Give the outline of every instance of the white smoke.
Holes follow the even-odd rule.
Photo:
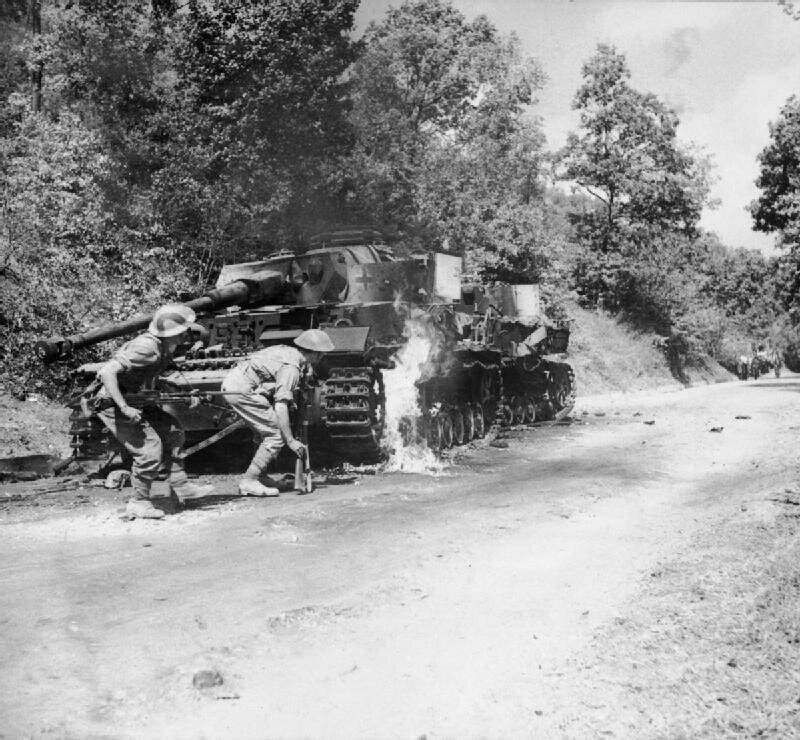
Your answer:
[[[395,368],[383,372],[386,403],[386,420],[383,446],[390,452],[386,470],[416,473],[437,474],[442,472],[445,465],[427,445],[424,435],[415,433],[423,416],[419,401],[418,381],[426,376],[437,348],[437,335],[427,322],[413,318],[407,320],[404,327],[405,343],[394,357]]]

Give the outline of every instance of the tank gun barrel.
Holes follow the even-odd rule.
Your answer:
[[[198,313],[216,310],[236,305],[247,305],[267,301],[281,294],[284,286],[284,278],[281,273],[273,271],[265,271],[211,290],[203,295],[184,304]],[[54,337],[38,341],[35,346],[36,353],[45,364],[68,357],[75,350],[127,335],[145,329],[151,321],[153,313],[132,318],[126,321],[110,324],[85,332],[73,334],[66,337]]]

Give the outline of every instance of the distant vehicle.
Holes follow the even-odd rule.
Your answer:
[[[783,360],[782,353],[778,349],[774,349],[772,353],[772,357],[771,359],[775,378],[780,378],[783,364]]]
[[[748,355],[740,355],[737,364],[737,375],[742,380],[746,380],[750,377],[751,367],[751,357]]]
[[[751,369],[751,374],[754,379],[758,379],[761,375],[766,374],[769,370],[773,368],[773,363],[771,357],[764,348],[763,346],[760,346],[753,356],[750,363]]]

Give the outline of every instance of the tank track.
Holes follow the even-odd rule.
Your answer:
[[[407,420],[403,431],[406,443],[424,440],[437,455],[449,448],[462,445],[503,427],[541,422],[556,422],[566,417],[573,409],[576,397],[574,370],[566,363],[541,360],[533,367],[526,369],[514,363],[504,368],[497,364],[476,363],[471,366],[462,366],[461,370],[467,369],[472,377],[461,383],[462,395],[432,393],[426,398],[425,388],[422,393],[424,413],[417,421]],[[447,386],[440,378],[437,385]]]
[[[347,457],[359,456],[370,457],[379,455],[385,420],[385,396],[381,371],[370,366],[332,368],[322,387],[321,407],[323,423],[331,443],[345,453]]]
[[[543,360],[530,369],[514,364],[504,367],[496,363],[476,362],[459,366],[456,377],[441,378],[421,391],[424,412],[420,418],[405,423],[403,431],[407,443],[422,440],[437,454],[454,446],[464,445],[502,427],[546,421],[557,421],[567,416],[574,406],[576,394],[573,370],[568,364]],[[385,396],[381,370],[370,366],[332,368],[322,386],[321,419],[330,442],[339,454],[349,459],[378,459],[382,454],[382,439],[385,422]],[[72,445],[78,457],[93,457],[122,450],[97,418],[86,418],[75,408],[70,420]]]

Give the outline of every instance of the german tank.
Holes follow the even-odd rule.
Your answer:
[[[359,229],[319,234],[302,255],[278,251],[264,260],[223,266],[215,287],[187,304],[195,310],[205,333],[179,349],[174,365],[159,379],[160,405],[184,424],[189,455],[224,436],[236,417],[223,401],[195,405],[189,396],[214,398],[227,371],[249,353],[269,345],[289,342],[307,328],[324,328],[337,349],[328,355],[303,403],[310,440],[340,460],[375,458],[385,452],[386,394],[384,375],[392,369],[409,338],[409,327],[418,327],[431,339],[423,373],[416,380],[419,414],[405,423],[404,436],[420,435],[435,452],[483,435],[490,426],[562,418],[573,408],[575,389],[572,368],[552,356],[567,351],[569,328],[544,318],[537,285],[496,284],[489,287],[462,282],[462,258],[444,253],[419,253],[400,259],[376,231]],[[72,400],[71,433],[74,455],[78,460],[121,454],[115,442],[75,395]],[[144,330],[151,317],[143,316],[81,334],[41,341],[37,348],[44,362],[66,357],[83,347]],[[88,382],[97,366],[85,365],[77,373]]]

